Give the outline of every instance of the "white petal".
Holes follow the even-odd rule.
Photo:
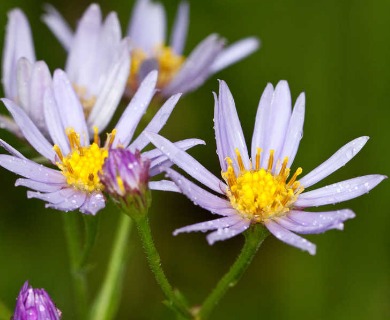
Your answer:
[[[98,49],[98,41],[101,29],[102,18],[100,8],[97,4],[91,4],[87,9],[81,18],[75,33],[72,43],[71,49],[68,56],[65,69],[72,82],[81,86],[89,82],[90,70],[96,67],[95,60],[90,58],[97,54],[96,50]]]
[[[62,120],[63,126],[65,129],[72,128],[80,135],[81,139],[81,144],[84,145],[89,144],[89,131],[86,124],[83,108],[78,97],[75,92],[68,78],[66,73],[61,70],[57,69],[54,73],[53,80],[53,91],[57,106],[59,112]]]
[[[380,175],[367,175],[347,180],[307,192],[302,193],[294,204],[294,207],[303,208],[315,206],[319,206],[329,204],[334,204],[340,202],[349,200],[357,197],[369,192],[373,188],[379,184],[383,180],[388,177]]]
[[[65,187],[63,183],[55,184],[50,184],[45,182],[41,182],[28,179],[27,179],[20,178],[16,180],[15,185],[16,186],[22,186],[41,192],[52,192],[57,191]]]
[[[6,33],[4,43],[2,66],[2,79],[5,96],[10,99],[17,99],[16,84],[16,65],[19,58],[23,57],[31,62],[35,62],[35,54],[29,22],[23,12],[19,9],[13,9],[8,14],[8,22],[6,28]]]
[[[217,57],[213,63],[211,67],[211,73],[215,73],[243,59],[258,49],[260,45],[260,41],[255,37],[249,37],[236,42],[232,44],[223,50]]]
[[[307,188],[313,185],[319,181],[323,179],[343,166],[353,158],[363,147],[366,143],[368,141],[369,137],[364,136],[353,140],[345,145],[341,148],[328,159],[301,179],[300,180],[301,185]]]
[[[44,102],[44,116],[46,120],[47,129],[49,133],[53,143],[58,145],[64,155],[68,154],[70,151],[69,141],[66,134],[66,129],[62,122],[61,115],[54,97],[53,89],[49,88],[45,93]]]
[[[277,238],[282,241],[288,244],[308,252],[313,256],[316,252],[316,247],[314,244],[303,238],[298,236],[290,231],[284,228],[275,222],[274,223],[271,219],[265,223],[265,225],[270,232]]]
[[[95,126],[99,129],[99,133],[104,130],[110,121],[123,95],[126,85],[130,68],[130,55],[129,57],[127,46],[124,45],[119,59],[112,66],[105,78],[105,82],[101,90],[94,106],[88,118],[88,124],[91,129]]]

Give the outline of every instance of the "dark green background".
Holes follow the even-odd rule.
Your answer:
[[[304,90],[307,98],[304,137],[293,168],[301,165],[306,173],[318,165],[349,140],[364,135],[372,137],[367,145],[353,161],[319,185],[371,173],[389,174],[390,66],[390,2],[386,0],[267,1],[243,0],[239,1],[212,0],[191,2],[191,22],[186,50],[187,55],[201,39],[216,31],[232,42],[250,34],[261,38],[263,48],[249,58],[212,77],[204,86],[181,100],[162,133],[173,140],[197,136],[207,141],[207,146],[198,147],[191,152],[215,174],[220,171],[216,154],[213,127],[213,101],[211,92],[218,90],[217,77],[226,80],[234,96],[246,137],[250,141],[258,100],[267,82],[275,84],[281,79],[288,79],[294,100]],[[227,294],[214,313],[212,319],[390,319],[390,236],[389,183],[385,181],[368,195],[330,208],[352,208],[358,216],[347,223],[344,232],[331,231],[323,235],[306,237],[318,245],[316,256],[312,256],[269,237],[263,245],[240,283]],[[64,314],[64,319],[73,319],[71,283],[67,262],[67,252],[62,227],[61,212],[44,209],[43,201],[26,199],[26,188],[13,188],[16,176],[2,169],[0,200],[0,300],[13,309],[18,291],[27,278],[33,286],[46,288]],[[207,212],[193,205],[184,196],[155,192],[150,217],[155,239],[166,271],[173,284],[179,287],[194,304],[200,303],[233,261],[243,243],[242,236],[209,247],[203,234],[185,234],[174,238],[171,234],[175,228],[212,218]],[[133,251],[124,283],[124,289],[118,319],[169,319],[173,316],[160,302],[164,299],[148,269],[138,238],[134,232],[128,248]],[[32,26],[38,59],[45,59],[52,70],[64,66],[65,53],[40,20],[42,1],[20,1],[0,0],[0,35],[2,44],[7,11],[19,5],[26,13]],[[93,253],[90,277],[92,294],[97,289],[103,276],[112,238],[115,232],[118,215],[113,205],[100,212],[100,238]],[[74,26],[89,1],[57,1],[52,2]],[[105,14],[114,9],[118,13],[124,28],[127,24],[133,1],[101,2]],[[165,0],[171,24],[178,2]],[[24,146],[5,131],[0,131],[0,137],[19,147]]]

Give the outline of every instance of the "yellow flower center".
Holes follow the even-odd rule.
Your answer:
[[[283,215],[288,212],[290,207],[296,200],[298,196],[304,189],[296,179],[298,175],[302,173],[302,169],[299,167],[289,181],[287,181],[291,170],[287,168],[288,158],[284,158],[283,162],[278,173],[272,173],[272,169],[274,164],[274,150],[271,149],[267,168],[260,168],[260,157],[261,149],[257,148],[255,168],[246,169],[244,165],[239,151],[236,148],[236,154],[240,172],[236,174],[231,158],[227,157],[226,160],[228,167],[226,171],[222,172],[222,176],[227,183],[229,188],[227,194],[232,205],[242,216],[256,222],[263,222],[270,218]]]
[[[157,87],[161,89],[162,88],[169,84],[181,67],[185,59],[184,57],[175,53],[170,47],[164,46],[160,46],[155,49],[153,57],[157,60],[159,73],[158,76]],[[131,58],[130,75],[128,80],[128,84],[133,91],[135,91],[139,85],[138,78],[138,73],[142,64],[148,57],[146,53],[141,49],[134,49],[131,54]]]
[[[100,147],[100,141],[97,128],[94,128],[94,142],[88,146],[81,146],[80,141],[80,135],[75,132],[73,128],[68,128],[66,132],[71,150],[68,155],[64,156],[57,144],[53,148],[57,155],[59,160],[56,164],[65,177],[68,184],[79,190],[86,192],[100,191],[104,188],[100,181],[98,173],[101,171],[105,160],[108,156],[108,150],[112,143],[115,137],[116,130],[114,129],[111,133],[107,135],[107,140],[104,147]]]

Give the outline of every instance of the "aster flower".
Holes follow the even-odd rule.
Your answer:
[[[347,209],[323,212],[305,212],[306,208],[341,202],[360,196],[373,188],[386,177],[381,175],[367,175],[343,181],[310,191],[304,191],[343,166],[357,154],[367,141],[369,137],[360,137],[348,143],[322,164],[298,180],[298,176],[302,173],[302,168],[290,171],[302,136],[305,107],[305,97],[303,93],[299,96],[292,111],[290,91],[287,82],[281,80],[274,90],[272,85],[268,84],[260,100],[252,141],[250,158],[232,96],[225,82],[220,81],[219,97],[215,96],[215,128],[217,151],[222,171],[223,182],[212,174],[196,160],[161,136],[152,133],[148,134],[149,139],[177,165],[208,188],[214,191],[217,195],[203,189],[171,169],[165,169],[168,175],[178,186],[185,195],[198,205],[207,210],[222,217],[218,219],[192,225],[178,229],[174,233],[215,230],[206,237],[210,244],[233,237],[245,231],[252,224],[261,223],[278,239],[313,254],[317,251],[315,245],[295,233],[308,234],[321,233],[331,229],[342,229],[344,221],[355,216],[353,212]]]
[[[158,87],[162,96],[167,97],[178,92],[185,93],[196,89],[211,75],[244,58],[259,48],[259,40],[253,37],[243,39],[225,48],[225,40],[215,34],[210,35],[197,46],[186,59],[183,55],[189,21],[189,6],[187,2],[182,2],[179,6],[170,39],[168,45],[166,39],[166,20],[165,11],[162,5],[148,0],[137,0],[127,30],[127,34],[131,42],[131,65],[127,88],[127,94],[132,95],[145,76],[152,70],[159,70]],[[74,40],[68,25],[58,12],[53,7],[47,7],[47,12],[43,19],[68,51],[71,47]]]
[[[57,320],[61,319],[62,312],[57,308],[53,302],[50,297],[44,289],[35,289],[28,285],[30,284],[26,281],[21,289],[19,294],[17,300],[15,311],[12,320]]]
[[[25,177],[17,180],[16,186],[25,186],[35,191],[28,191],[27,198],[37,198],[47,202],[46,206],[64,211],[77,210],[87,214],[94,214],[105,206],[105,200],[102,192],[104,188],[99,178],[99,173],[111,149],[117,147],[129,149],[133,152],[141,150],[149,143],[143,132],[131,143],[136,128],[143,114],[146,110],[154,94],[157,80],[157,72],[151,72],[145,79],[125,110],[114,129],[107,136],[106,142],[101,144],[97,127],[95,127],[92,142],[84,115],[83,108],[63,70],[57,70],[54,74],[55,85],[47,90],[45,96],[44,115],[52,143],[46,139],[22,108],[9,99],[2,99],[5,105],[19,127],[27,141],[43,156],[58,168],[54,169],[36,163],[26,158],[19,152],[5,142],[0,140],[1,145],[12,155],[0,155],[0,166]],[[148,131],[157,132],[164,126],[181,94],[169,98],[146,127]],[[151,163],[149,174],[151,177],[160,172],[155,167],[162,163],[169,163],[168,158],[156,149],[142,153],[143,157],[150,159]],[[155,181],[148,184],[150,189],[178,191],[172,181]],[[196,139],[189,139],[176,143],[179,148],[186,149],[203,142]]]
[[[130,64],[129,49],[127,40],[122,38],[120,24],[117,15],[113,12],[109,13],[105,20],[102,20],[102,14],[100,8],[97,4],[92,4],[87,9],[81,18],[76,29],[75,34],[71,37],[68,55],[66,63],[65,70],[82,104],[89,128],[91,134],[93,131],[93,126],[97,126],[100,130],[104,130],[111,118],[124,92],[129,72]],[[51,27],[55,21],[51,15],[43,18]],[[69,32],[67,33],[65,28],[60,34],[66,38],[69,38]],[[55,14],[56,11],[49,6],[49,10]]]
[[[51,84],[51,76],[47,65],[42,61],[36,61],[31,31],[29,23],[23,12],[19,9],[13,9],[8,14],[8,22],[6,27],[5,42],[3,51],[2,68],[2,81],[5,97],[14,101],[20,105],[39,129],[45,134],[47,134],[47,128],[43,118],[43,96],[44,92]],[[19,137],[22,137],[22,133],[14,121],[9,116],[0,115],[0,127],[10,131]]]

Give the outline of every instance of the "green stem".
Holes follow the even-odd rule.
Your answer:
[[[98,295],[93,305],[90,316],[90,320],[103,320],[114,319],[120,300],[121,285],[125,270],[126,262],[128,255],[128,241],[132,226],[132,220],[124,214],[121,214],[119,221],[119,228],[116,234],[111,255],[103,285],[102,286]]]
[[[154,275],[157,282],[161,288],[168,301],[166,302],[167,306],[174,310],[181,319],[193,319],[184,301],[180,298],[179,294],[175,292],[167,279],[165,274],[161,266],[161,260],[153,241],[151,232],[147,216],[145,215],[136,219],[135,220],[137,227],[147,258],[150,268]]]
[[[234,263],[229,270],[218,283],[214,289],[206,299],[197,313],[195,319],[200,320],[208,319],[211,313],[223,296],[224,296],[228,289],[236,285],[239,280],[250,264],[254,256],[262,243],[268,234],[267,228],[260,224],[255,224],[245,232],[245,243],[239,255]]]
[[[80,267],[80,261],[82,253],[80,239],[80,233],[78,220],[78,216],[73,213],[65,213],[63,215],[65,236],[66,238],[68,248],[68,252],[70,260],[71,276],[72,276],[75,298],[76,308],[76,312],[79,319],[85,319],[87,312],[88,295],[87,292],[87,283],[85,273]]]

